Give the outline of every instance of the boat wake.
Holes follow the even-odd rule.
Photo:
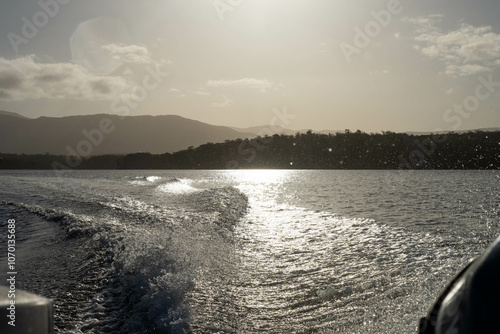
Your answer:
[[[61,232],[59,240],[52,240],[53,248],[59,251],[51,257],[64,257],[71,253],[74,258],[73,276],[69,277],[66,273],[59,273],[60,289],[57,293],[56,308],[60,313],[68,313],[66,309],[71,306],[75,310],[73,319],[55,319],[58,330],[76,333],[126,332],[131,333],[177,333],[190,332],[191,309],[185,299],[188,292],[193,289],[199,274],[221,266],[220,259],[227,258],[232,248],[231,232],[234,225],[247,211],[248,200],[244,194],[232,187],[224,187],[180,194],[186,207],[176,209],[146,204],[128,197],[114,197],[109,202],[95,201],[93,210],[84,213],[45,207],[40,205],[2,201],[3,206],[35,216],[45,222],[56,223]],[[85,293],[72,289],[69,279],[77,281],[90,281],[85,286]],[[29,256],[38,252],[27,245],[22,247]],[[166,183],[158,183],[155,188],[162,193],[161,187]],[[166,184],[179,183],[179,181],[170,181]],[[90,269],[94,274],[89,276]],[[42,271],[36,274],[43,276]],[[32,291],[36,286],[27,289]]]

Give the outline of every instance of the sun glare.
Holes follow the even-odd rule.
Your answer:
[[[230,174],[239,180],[243,181],[245,183],[252,183],[267,184],[274,183],[278,184],[282,183],[290,177],[291,171],[289,170],[271,170],[268,169],[264,170],[245,170],[229,171]]]

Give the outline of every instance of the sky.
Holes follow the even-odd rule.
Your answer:
[[[98,113],[128,115],[161,115],[174,114],[212,124],[244,128],[271,124],[281,112],[284,127],[289,129],[387,131],[456,131],[500,126],[500,2],[493,0],[422,0],[418,1],[404,0],[156,0],[135,1],[124,0],[2,0],[0,7],[0,110],[15,112],[28,117],[81,115]]]

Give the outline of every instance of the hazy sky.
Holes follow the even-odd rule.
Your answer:
[[[73,0],[2,0],[0,7],[0,110],[14,111],[29,117],[106,113],[141,115],[175,114],[213,124],[244,127],[268,124],[274,117],[273,110],[286,110],[290,115],[288,129],[360,129],[367,132],[386,130],[403,131],[461,130],[488,127],[500,127],[500,29],[500,2],[496,0],[421,0],[417,1],[341,0]]]

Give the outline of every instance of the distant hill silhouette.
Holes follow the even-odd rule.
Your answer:
[[[16,117],[24,119],[29,119],[29,118],[16,113],[6,111],[2,110],[0,110],[0,116],[7,116]]]
[[[83,130],[99,129],[99,124],[102,119],[109,119],[115,131],[104,135],[102,143],[93,146],[91,155],[116,154],[126,154],[140,152],[147,152],[155,154],[178,151],[210,142],[216,143],[241,138],[251,138],[255,137],[252,133],[238,132],[227,127],[212,125],[174,115],[156,116],[131,116],[123,117],[103,114],[82,116],[54,117],[41,117],[34,119],[29,119],[17,114],[1,111],[0,116],[0,153],[29,154],[47,154],[64,155],[68,153],[66,149],[67,145],[76,150],[77,143],[88,139],[82,134]]]

